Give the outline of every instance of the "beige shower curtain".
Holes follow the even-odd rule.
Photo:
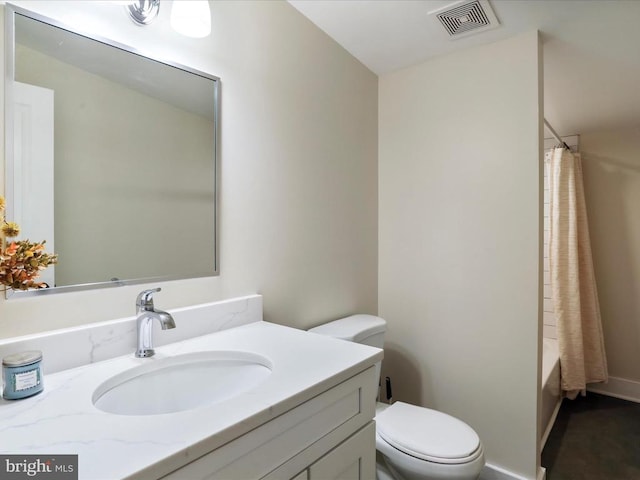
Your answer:
[[[587,383],[607,381],[608,376],[601,320],[590,245],[580,155],[563,148],[555,148],[552,153],[549,162],[550,208],[550,224],[551,232],[549,249],[552,295],[556,317],[561,370],[561,387],[567,397],[573,399],[580,392],[585,391]]]

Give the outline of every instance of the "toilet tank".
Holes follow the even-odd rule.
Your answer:
[[[311,329],[309,331],[323,335],[380,348],[383,348],[384,342],[384,336],[386,329],[386,321],[379,317],[366,314],[357,314],[330,322]]]
[[[366,314],[357,314],[330,322],[311,329],[308,331],[315,333],[383,349],[384,337],[386,329],[386,321],[379,317]],[[381,366],[381,362],[375,363],[376,378],[380,379]]]

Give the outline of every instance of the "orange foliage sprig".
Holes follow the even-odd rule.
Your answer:
[[[32,242],[28,240],[13,240],[9,241],[5,239],[16,237],[20,232],[20,226],[13,222],[7,222],[4,214],[6,203],[4,197],[0,196],[0,216],[1,220],[0,233],[0,284],[5,286],[5,289],[22,290],[48,288],[47,283],[37,281],[41,271],[53,264],[57,263],[57,255],[45,252],[44,247],[46,241],[39,242]]]

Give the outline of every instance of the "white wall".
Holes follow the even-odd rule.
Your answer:
[[[120,8],[94,1],[46,2],[17,1],[18,5],[132,46],[145,53],[179,62],[221,77],[221,273],[219,277],[162,283],[163,291],[157,294],[156,305],[164,309],[258,292],[264,295],[266,320],[304,328],[350,313],[377,311],[377,77],[337,45],[286,2],[212,1],[212,36],[201,40],[181,36],[169,29],[169,3],[165,1],[157,22],[143,29],[131,23]],[[21,299],[0,300],[0,338],[132,315],[137,292],[150,285],[135,286]]]
[[[488,462],[526,478],[536,478],[538,462],[538,348],[541,331],[541,299],[542,204],[540,52],[536,31],[503,41],[445,56],[380,78],[379,100],[379,313],[389,324],[383,373],[393,379],[394,398],[433,407],[461,418],[475,428],[483,442]]]
[[[611,389],[614,394],[620,394],[620,379],[636,382],[626,387],[634,387],[628,393],[640,402],[640,364],[638,357],[640,342],[640,218],[638,214],[640,203],[640,128],[629,128],[613,131],[583,133],[580,138],[587,209],[593,256],[605,341],[605,345],[610,376],[615,378],[611,385],[596,386],[600,388]]]

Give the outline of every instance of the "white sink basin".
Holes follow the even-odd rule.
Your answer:
[[[171,413],[188,410],[225,401],[249,390],[261,383],[271,374],[272,364],[267,358],[249,352],[235,351],[210,351],[185,354],[159,359],[152,358],[143,360],[148,363],[131,369],[114,376],[100,385],[93,394],[92,401],[96,408],[105,412],[122,415],[154,415]]]

